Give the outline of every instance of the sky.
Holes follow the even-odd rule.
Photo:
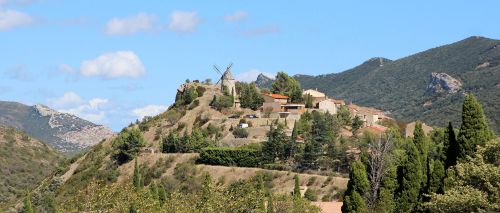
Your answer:
[[[223,67],[233,62],[233,72],[239,81],[252,81],[260,73],[272,75],[279,71],[284,71],[292,75],[297,74],[315,75],[340,72],[358,65],[372,57],[385,57],[393,60],[435,47],[455,42],[471,36],[480,36],[499,39],[500,1],[476,1],[456,0],[450,1],[294,1],[276,0],[272,1],[214,0],[210,1],[168,0],[142,1],[90,0],[0,0],[0,100],[18,102],[30,105],[41,103],[60,111],[74,114],[96,123],[106,125],[117,131],[137,119],[162,112],[174,101],[176,90],[186,79],[218,79],[212,65]]]

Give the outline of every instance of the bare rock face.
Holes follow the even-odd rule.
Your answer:
[[[427,87],[427,93],[433,94],[434,93],[443,93],[452,94],[457,92],[462,88],[462,84],[460,81],[445,73],[437,73],[433,72],[430,76],[430,82],[428,86]]]
[[[263,88],[270,88],[272,85],[274,81],[272,78],[265,75],[261,73],[262,74],[259,74],[255,82],[256,86],[262,89]]]

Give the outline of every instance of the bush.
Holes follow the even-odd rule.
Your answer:
[[[292,171],[292,167],[288,165],[281,164],[275,163],[271,163],[273,164],[266,164],[262,167],[265,169],[271,170],[288,171]]]
[[[317,195],[315,191],[309,188],[305,191],[304,196],[305,198],[311,201],[317,201],[318,199]]]
[[[232,132],[235,138],[247,138],[249,134],[247,130],[243,128],[235,128]]]
[[[311,186],[315,184],[313,183],[315,183],[317,178],[314,176],[313,176],[309,178],[308,181],[307,186]]]
[[[200,152],[200,156],[198,160],[198,163],[213,165],[233,166],[248,167],[259,167],[261,159],[260,158],[260,152],[256,150],[245,149],[237,148],[205,148]]]
[[[188,109],[191,110],[199,106],[200,103],[198,99],[194,100],[191,104]]]
[[[198,86],[196,89],[198,97],[202,97],[204,94],[206,90],[206,88],[202,86]]]

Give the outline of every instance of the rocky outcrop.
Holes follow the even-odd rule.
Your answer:
[[[275,81],[272,78],[265,75],[261,73],[262,74],[259,74],[255,82],[256,86],[260,88],[269,88],[273,85],[271,84]]]
[[[427,92],[428,94],[439,93],[443,93],[452,94],[457,92],[462,88],[462,84],[460,81],[445,73],[437,73],[433,72],[430,76],[430,82],[427,87]]]

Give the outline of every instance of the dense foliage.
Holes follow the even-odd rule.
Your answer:
[[[277,94],[285,95],[289,97],[290,97],[292,103],[298,103],[303,101],[302,90],[299,82],[294,78],[283,72],[278,72],[276,79],[272,85],[272,87],[271,92]]]
[[[208,138],[210,132],[206,131],[202,131],[199,129],[195,129],[189,134],[184,134],[184,136],[179,136],[178,133],[174,132],[169,133],[168,136],[163,139],[161,147],[162,147],[162,152],[167,153],[185,153],[200,152],[204,148],[208,147],[213,146],[213,141]]]
[[[129,129],[124,129],[117,138],[113,141],[113,146],[117,148],[117,152],[114,155],[114,157],[119,164],[122,164],[128,162],[133,159],[134,159],[137,154],[141,151],[141,148],[145,146],[145,141],[142,133],[139,129],[135,128]]]
[[[198,160],[199,163],[213,165],[233,166],[248,167],[259,167],[261,163],[261,155],[260,150],[254,150],[246,148],[206,148],[201,150],[199,159]]]
[[[486,138],[494,136],[489,131],[479,103],[471,95],[464,100],[463,114],[465,114],[459,135],[468,136],[461,140],[455,137],[455,131],[450,123],[445,130],[438,128],[426,135],[423,130],[420,122],[416,123],[413,138],[402,138],[397,131],[388,131],[379,139],[373,139],[368,142],[371,151],[362,153],[361,160],[354,163],[351,169],[348,188],[344,196],[343,212],[419,212],[423,211],[438,212],[497,212],[500,207],[500,160],[500,139],[487,142],[483,142]],[[358,186],[363,189],[370,188],[370,190],[353,190]],[[462,158],[460,153],[464,153]]]
[[[237,87],[238,95],[239,93],[240,103],[242,108],[248,108],[254,110],[255,110],[259,109],[262,105],[264,101],[264,100],[255,84],[253,82],[252,84],[238,83],[238,84],[240,88]]]

